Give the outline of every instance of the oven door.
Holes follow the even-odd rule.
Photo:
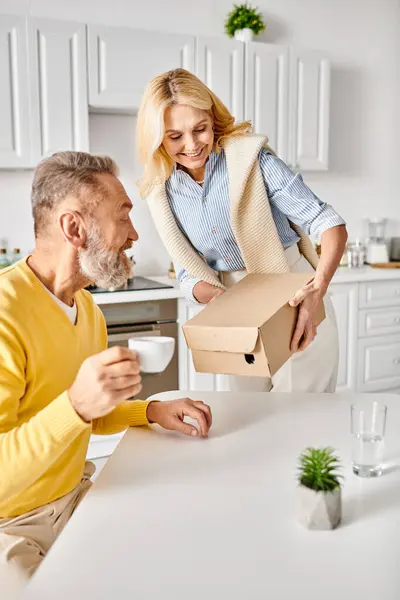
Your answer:
[[[178,327],[176,322],[130,325],[112,325],[107,328],[108,334],[108,346],[110,347],[118,345],[128,347],[128,339],[135,337],[164,336],[173,337],[175,340],[175,350],[173,358],[165,371],[161,373],[152,374],[142,373],[142,389],[138,396],[141,399],[145,399],[154,394],[166,391],[178,389]]]

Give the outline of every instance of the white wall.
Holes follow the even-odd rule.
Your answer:
[[[332,84],[330,169],[328,173],[306,174],[305,179],[315,192],[335,206],[347,219],[352,237],[363,234],[363,217],[378,215],[387,216],[392,220],[389,233],[400,232],[398,143],[399,71],[399,6],[397,0],[257,0],[257,4],[265,15],[268,24],[267,31],[260,36],[260,41],[317,48],[326,51],[332,60]],[[130,0],[29,0],[0,0],[0,13],[14,13],[87,22],[121,25],[182,33],[222,35],[225,16],[233,4],[232,0],[204,0],[197,2],[182,0]],[[29,192],[30,173],[0,173],[0,239],[7,233],[13,244],[23,245],[30,231]],[[122,171],[123,179],[135,202],[134,218],[142,235],[141,246],[137,249],[141,270],[154,273],[165,268],[167,262],[144,208],[137,200],[134,183],[139,173],[132,173],[122,148],[117,148],[114,138],[115,157],[124,163]],[[94,151],[102,149],[103,141],[96,132],[111,126],[112,121],[93,122],[97,117],[92,117],[91,131]],[[147,253],[151,254],[155,243],[157,248],[146,267]],[[119,117],[111,117],[115,126]]]

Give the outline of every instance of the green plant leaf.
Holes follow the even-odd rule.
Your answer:
[[[339,472],[341,465],[339,458],[334,453],[334,449],[330,447],[320,448],[307,447],[302,453],[299,458],[298,473],[298,480],[300,484],[316,491],[328,492],[333,491],[340,487],[340,481],[343,477]]]
[[[265,30],[265,24],[261,14],[257,9],[252,7],[248,4],[243,4],[239,5],[235,4],[233,10],[229,13],[225,22],[225,30],[229,37],[233,37],[235,32],[235,31],[247,28],[251,29],[257,36],[261,31]]]

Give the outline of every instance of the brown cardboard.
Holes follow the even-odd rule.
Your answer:
[[[192,355],[195,368],[197,372],[272,377],[291,356],[290,345],[297,318],[298,308],[289,306],[288,302],[310,279],[310,274],[290,273],[279,275],[250,274],[209,304],[198,314],[182,327],[188,347],[192,350]],[[325,317],[323,303],[321,302],[317,322],[318,326]]]

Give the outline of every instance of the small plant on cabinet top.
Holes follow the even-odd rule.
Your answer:
[[[228,15],[225,24],[225,30],[229,37],[234,37],[236,31],[239,31],[245,29],[251,29],[255,35],[256,35],[265,30],[265,25],[261,13],[256,8],[252,8],[248,3],[239,5],[235,4],[233,10]]]

